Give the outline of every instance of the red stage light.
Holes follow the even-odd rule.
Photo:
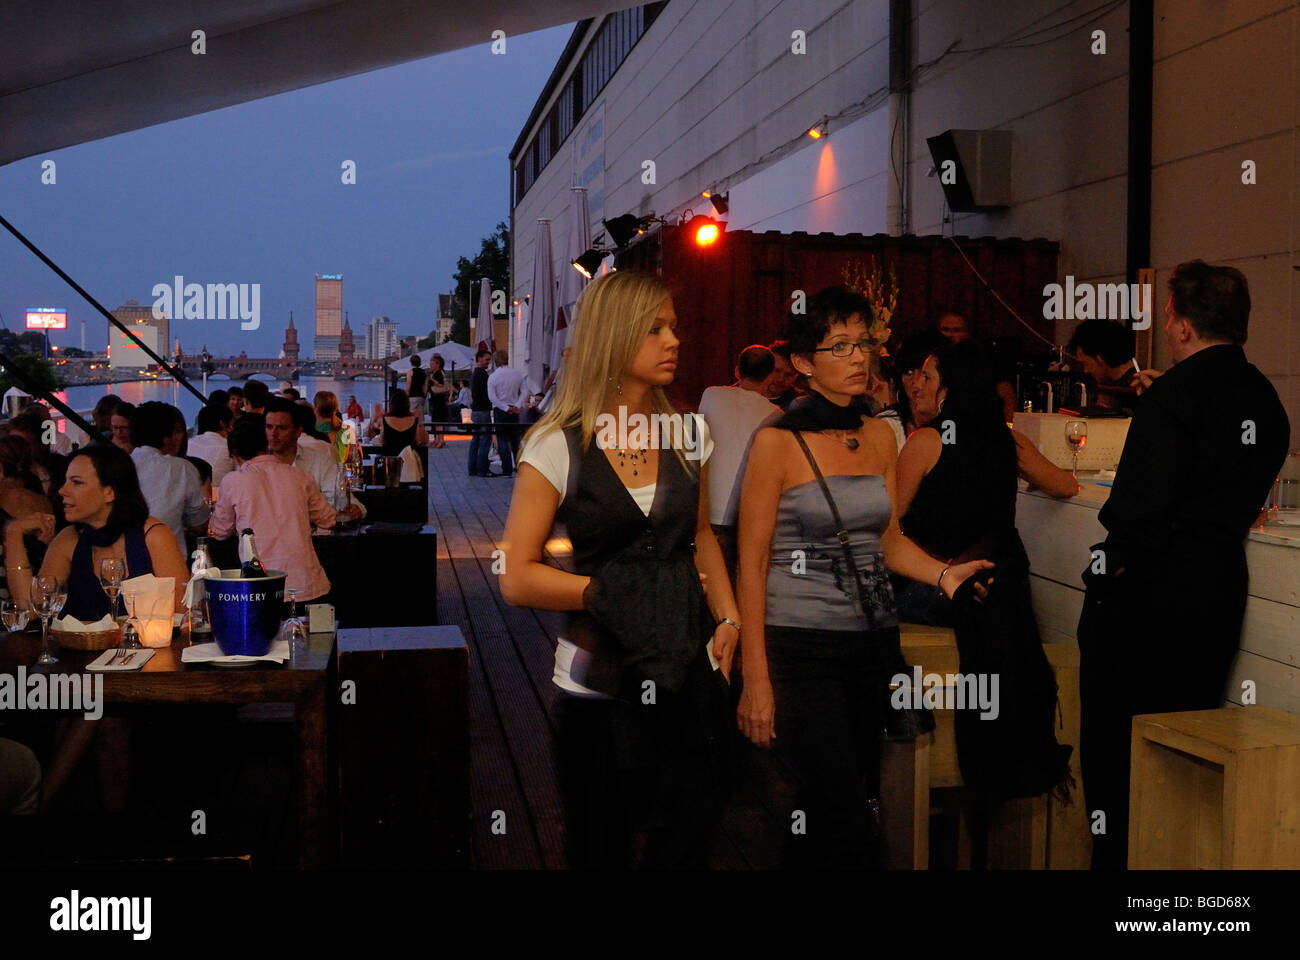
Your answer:
[[[717,241],[719,233],[719,229],[717,225],[713,223],[708,223],[700,226],[696,231],[695,238],[697,245],[704,246],[709,246]]]

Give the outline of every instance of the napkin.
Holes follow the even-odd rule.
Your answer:
[[[175,578],[171,577],[160,578],[149,573],[122,582],[121,593],[125,600],[126,607],[136,624],[142,645],[148,647],[170,646],[175,602],[174,590]]]
[[[412,446],[407,446],[401,451],[400,458],[402,463],[399,482],[403,483],[420,481],[423,476],[422,465],[418,456]]]
[[[51,625],[54,630],[73,633],[82,632],[96,632],[116,629],[118,625],[109,614],[94,623],[87,624],[74,617],[66,616],[53,621]]]
[[[203,568],[196,565],[191,572],[191,578],[186,586],[182,602],[182,607],[191,608],[196,598],[197,586],[201,581],[208,578],[219,579],[221,575],[219,569],[214,567]]]
[[[222,653],[219,645],[214,642],[193,645],[182,649],[182,662],[187,663],[218,662],[238,663],[261,660],[282,663],[290,659],[289,644],[284,640],[276,640],[266,655],[257,657],[247,656],[228,656]]]

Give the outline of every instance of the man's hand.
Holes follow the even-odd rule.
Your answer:
[[[1144,394],[1145,390],[1149,389],[1154,381],[1162,375],[1162,371],[1155,369],[1145,369],[1136,373],[1130,383],[1130,386],[1135,387],[1138,395]]]

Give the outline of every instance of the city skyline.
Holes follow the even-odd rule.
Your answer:
[[[172,304],[168,352],[178,338],[187,354],[207,347],[214,355],[276,357],[293,310],[304,352],[314,351],[314,275],[343,274],[350,283],[343,309],[359,318],[351,326],[359,352],[368,320],[383,315],[398,323],[399,336],[426,336],[437,326],[439,295],[451,290],[458,257],[471,257],[509,209],[508,150],[572,29],[566,26],[512,38],[507,56],[492,56],[488,45],[461,50],[20,160],[0,168],[0,194],[9,220],[111,312],[131,299],[148,307],[175,277],[207,287],[251,288],[257,316],[241,321],[233,308],[218,319],[185,319],[179,303]],[[50,331],[52,345],[79,348],[83,320],[88,326],[86,348],[95,351],[103,317],[7,233],[0,240],[0,265],[7,280],[0,292],[0,316],[9,330],[22,332],[26,310],[53,303],[68,309],[67,329]],[[42,162],[56,161],[57,182],[42,184]],[[355,183],[348,183],[348,163],[354,164]]]

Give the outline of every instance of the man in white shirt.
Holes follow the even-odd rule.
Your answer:
[[[294,404],[280,397],[267,400],[265,424],[269,453],[284,463],[297,467],[311,476],[317,488],[340,517],[363,518],[366,512],[364,506],[352,500],[349,495],[340,489],[340,480],[343,474],[342,466],[328,444],[321,443],[319,447],[301,443],[304,435],[294,418]]]
[[[780,408],[766,398],[776,369],[776,357],[767,346],[751,345],[741,352],[736,366],[737,386],[711,387],[705,390],[699,405],[699,413],[707,423],[715,446],[708,476],[710,521],[717,536],[729,571],[735,577],[735,525],[740,486],[740,468],[751,438],[758,426]]]
[[[234,464],[228,449],[228,437],[235,417],[227,404],[209,404],[201,409],[196,418],[196,436],[189,442],[189,454],[207,462],[212,467],[212,485],[214,489],[219,488],[222,479],[235,468]]]
[[[509,476],[513,474],[520,441],[520,433],[517,425],[528,396],[523,373],[508,366],[508,356],[506,350],[498,350],[492,355],[496,369],[489,375],[487,386],[488,395],[493,407],[493,422],[502,425],[497,430],[497,447],[502,467],[501,476]]]
[[[183,414],[176,408],[166,403],[151,401],[138,405],[131,419],[130,437],[133,448],[131,455],[150,514],[164,522],[171,530],[183,555],[186,551],[185,527],[197,528],[206,523],[211,509],[204,503],[201,480],[197,468],[182,457],[177,456],[184,443],[185,433]]]

